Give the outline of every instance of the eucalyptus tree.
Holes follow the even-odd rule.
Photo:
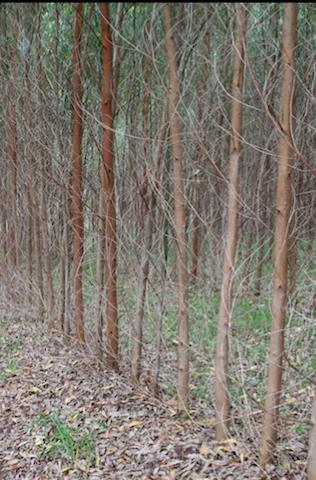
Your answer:
[[[163,6],[163,19],[166,38],[166,50],[168,67],[169,85],[169,98],[168,96],[170,130],[172,149],[173,177],[174,207],[177,254],[178,292],[179,309],[178,314],[178,375],[177,385],[178,397],[178,411],[185,411],[188,409],[189,399],[189,339],[188,316],[188,282],[187,259],[186,222],[184,186],[184,176],[182,164],[183,160],[182,155],[180,116],[178,108],[179,96],[179,83],[177,71],[176,54],[174,42],[174,27],[171,23],[170,7],[166,2]]]
[[[74,321],[77,341],[82,345],[85,343],[84,318],[83,287],[82,279],[84,246],[84,224],[82,194],[82,151],[83,119],[82,98],[83,94],[81,60],[81,38],[83,22],[83,3],[78,3],[76,7],[73,46],[73,74],[72,78],[73,98],[73,126],[72,149],[72,181],[71,185],[72,199],[73,246],[73,270],[74,292],[74,305],[75,309],[74,316]]]
[[[106,240],[105,251],[106,285],[107,299],[106,308],[107,330],[107,342],[106,349],[109,367],[118,369],[118,346],[119,342],[118,334],[117,287],[117,244],[116,221],[115,188],[114,156],[113,115],[112,101],[113,69],[113,53],[109,5],[107,2],[100,5],[101,21],[102,49],[103,83],[102,106],[102,119],[104,128],[102,148],[103,168],[104,206]]]
[[[215,392],[216,398],[215,404],[217,420],[216,429],[216,440],[226,439],[228,435],[230,407],[228,389],[228,368],[229,342],[228,344],[232,298],[232,290],[235,272],[234,271],[237,246],[238,224],[240,169],[242,116],[243,103],[244,63],[246,30],[247,8],[246,4],[236,4],[236,34],[232,88],[231,131],[229,158],[228,199],[226,227],[226,240],[223,263],[222,279],[216,347],[216,388]]]
[[[287,301],[289,216],[291,208],[291,186],[292,168],[294,156],[293,135],[293,113],[295,94],[295,69],[296,65],[295,54],[297,33],[298,3],[286,3],[284,11],[282,45],[282,67],[283,65],[280,105],[280,112],[278,126],[279,141],[278,146],[278,173],[276,197],[275,219],[274,254],[274,270],[272,300],[272,323],[270,339],[270,348],[268,368],[268,378],[267,391],[260,458],[261,464],[265,465],[273,456],[278,430],[278,418],[281,394],[282,366],[284,351],[285,320]]]

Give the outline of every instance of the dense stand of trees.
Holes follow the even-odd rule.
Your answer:
[[[148,374],[154,395],[161,394],[160,377],[169,367],[168,346],[165,335],[171,313],[178,319],[171,344],[177,348],[177,402],[179,413],[190,410],[190,364],[195,370],[194,355],[199,329],[190,301],[193,296],[216,297],[217,318],[206,317],[206,323],[217,328],[216,344],[207,368],[215,367],[214,396],[217,441],[229,438],[234,417],[234,399],[230,399],[234,350],[231,346],[238,334],[233,305],[242,297],[258,303],[272,299],[270,346],[260,459],[263,468],[273,457],[277,440],[279,408],[281,401],[287,306],[295,305],[297,317],[304,318],[306,333],[315,313],[315,258],[316,165],[313,158],[315,99],[315,8],[312,3],[298,4],[136,4],[124,3],[32,4],[1,4],[1,86],[4,93],[1,120],[1,281],[6,287],[3,304],[17,313],[45,323],[49,329],[57,328],[80,345],[93,352],[112,369],[123,369],[130,355],[132,379],[139,383]],[[310,446],[309,479],[315,479],[315,401]]]

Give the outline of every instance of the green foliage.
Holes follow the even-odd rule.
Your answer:
[[[7,324],[8,323],[6,319],[2,317],[0,317],[0,327],[1,329],[5,327]]]
[[[22,341],[19,335],[15,335],[17,336],[8,343],[8,347],[13,351],[21,350],[21,349],[23,345]]]
[[[298,433],[301,436],[305,436],[308,432],[309,431],[309,427],[307,425],[303,424],[297,424],[293,426],[293,428],[297,434]]]
[[[233,329],[237,329],[239,334],[250,332],[259,332],[263,333],[267,332],[269,327],[271,323],[271,312],[269,308],[263,303],[257,304],[253,304],[249,299],[245,298],[241,298],[236,308],[236,321],[234,321]]]
[[[102,429],[103,430],[107,428],[107,421],[104,419],[100,419],[98,420],[97,421],[97,427],[98,429]]]
[[[193,344],[200,344],[204,347],[208,347],[213,341],[216,335],[217,315],[218,311],[219,299],[217,295],[213,293],[207,295],[203,292],[192,291],[189,296],[190,316],[192,320],[190,325],[191,327],[191,340]]]
[[[56,413],[49,415],[41,412],[36,418],[31,427],[29,433],[33,430],[34,426],[38,427],[44,435],[37,443],[41,451],[42,456],[50,459],[59,457],[60,455],[65,456],[69,463],[79,459],[85,460],[89,466],[93,465],[95,461],[95,455],[94,438],[91,430],[87,429],[76,428],[62,421]]]
[[[12,375],[16,374],[18,371],[18,367],[17,362],[13,359],[9,359],[1,369],[0,372],[0,380],[4,380]]]

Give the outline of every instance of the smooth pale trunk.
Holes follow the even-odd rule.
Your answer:
[[[284,350],[284,334],[287,297],[289,217],[291,206],[291,178],[293,159],[294,154],[292,144],[292,115],[295,81],[295,53],[298,4],[292,3],[286,3],[284,13],[282,47],[283,78],[281,88],[280,111],[280,126],[282,130],[279,134],[278,157],[278,172],[276,200],[274,248],[274,271],[272,301],[272,323],[270,339],[270,348],[268,364],[268,377],[262,438],[260,453],[260,462],[263,467],[272,460],[277,439],[279,408],[281,395],[282,365]]]
[[[185,202],[184,189],[184,176],[182,166],[182,153],[180,119],[178,110],[179,94],[179,86],[176,63],[176,53],[170,15],[169,4],[163,3],[163,19],[166,38],[166,49],[168,65],[169,83],[169,109],[170,129],[172,149],[173,171],[174,207],[175,217],[175,224],[177,251],[178,297],[179,306],[178,329],[178,378],[177,382],[178,402],[178,411],[187,411],[189,403],[189,353],[188,344],[189,340],[188,323],[188,282],[187,259],[186,228]]]
[[[229,434],[230,414],[230,403],[228,389],[229,337],[230,318],[231,314],[232,292],[235,271],[234,271],[237,247],[238,226],[240,161],[241,149],[240,137],[242,126],[242,96],[244,80],[244,47],[246,28],[247,9],[243,3],[236,6],[237,18],[234,69],[233,75],[232,94],[231,126],[232,134],[230,142],[229,168],[228,175],[228,200],[226,224],[226,239],[223,263],[222,280],[218,324],[216,344],[216,364],[215,405],[217,421],[216,428],[216,437],[217,441],[225,440]]]

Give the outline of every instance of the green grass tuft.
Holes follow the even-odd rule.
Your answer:
[[[12,375],[16,374],[19,371],[18,366],[15,360],[13,359],[9,359],[4,366],[4,367],[1,368],[0,373],[0,380],[4,380]]]
[[[41,454],[44,458],[53,459],[58,457],[63,454],[69,462],[73,462],[76,460],[85,460],[90,467],[95,463],[95,451],[94,438],[91,430],[72,426],[62,421],[57,414],[48,415],[41,413],[37,417],[29,431],[30,433],[36,425],[44,434],[43,445],[40,444]]]

